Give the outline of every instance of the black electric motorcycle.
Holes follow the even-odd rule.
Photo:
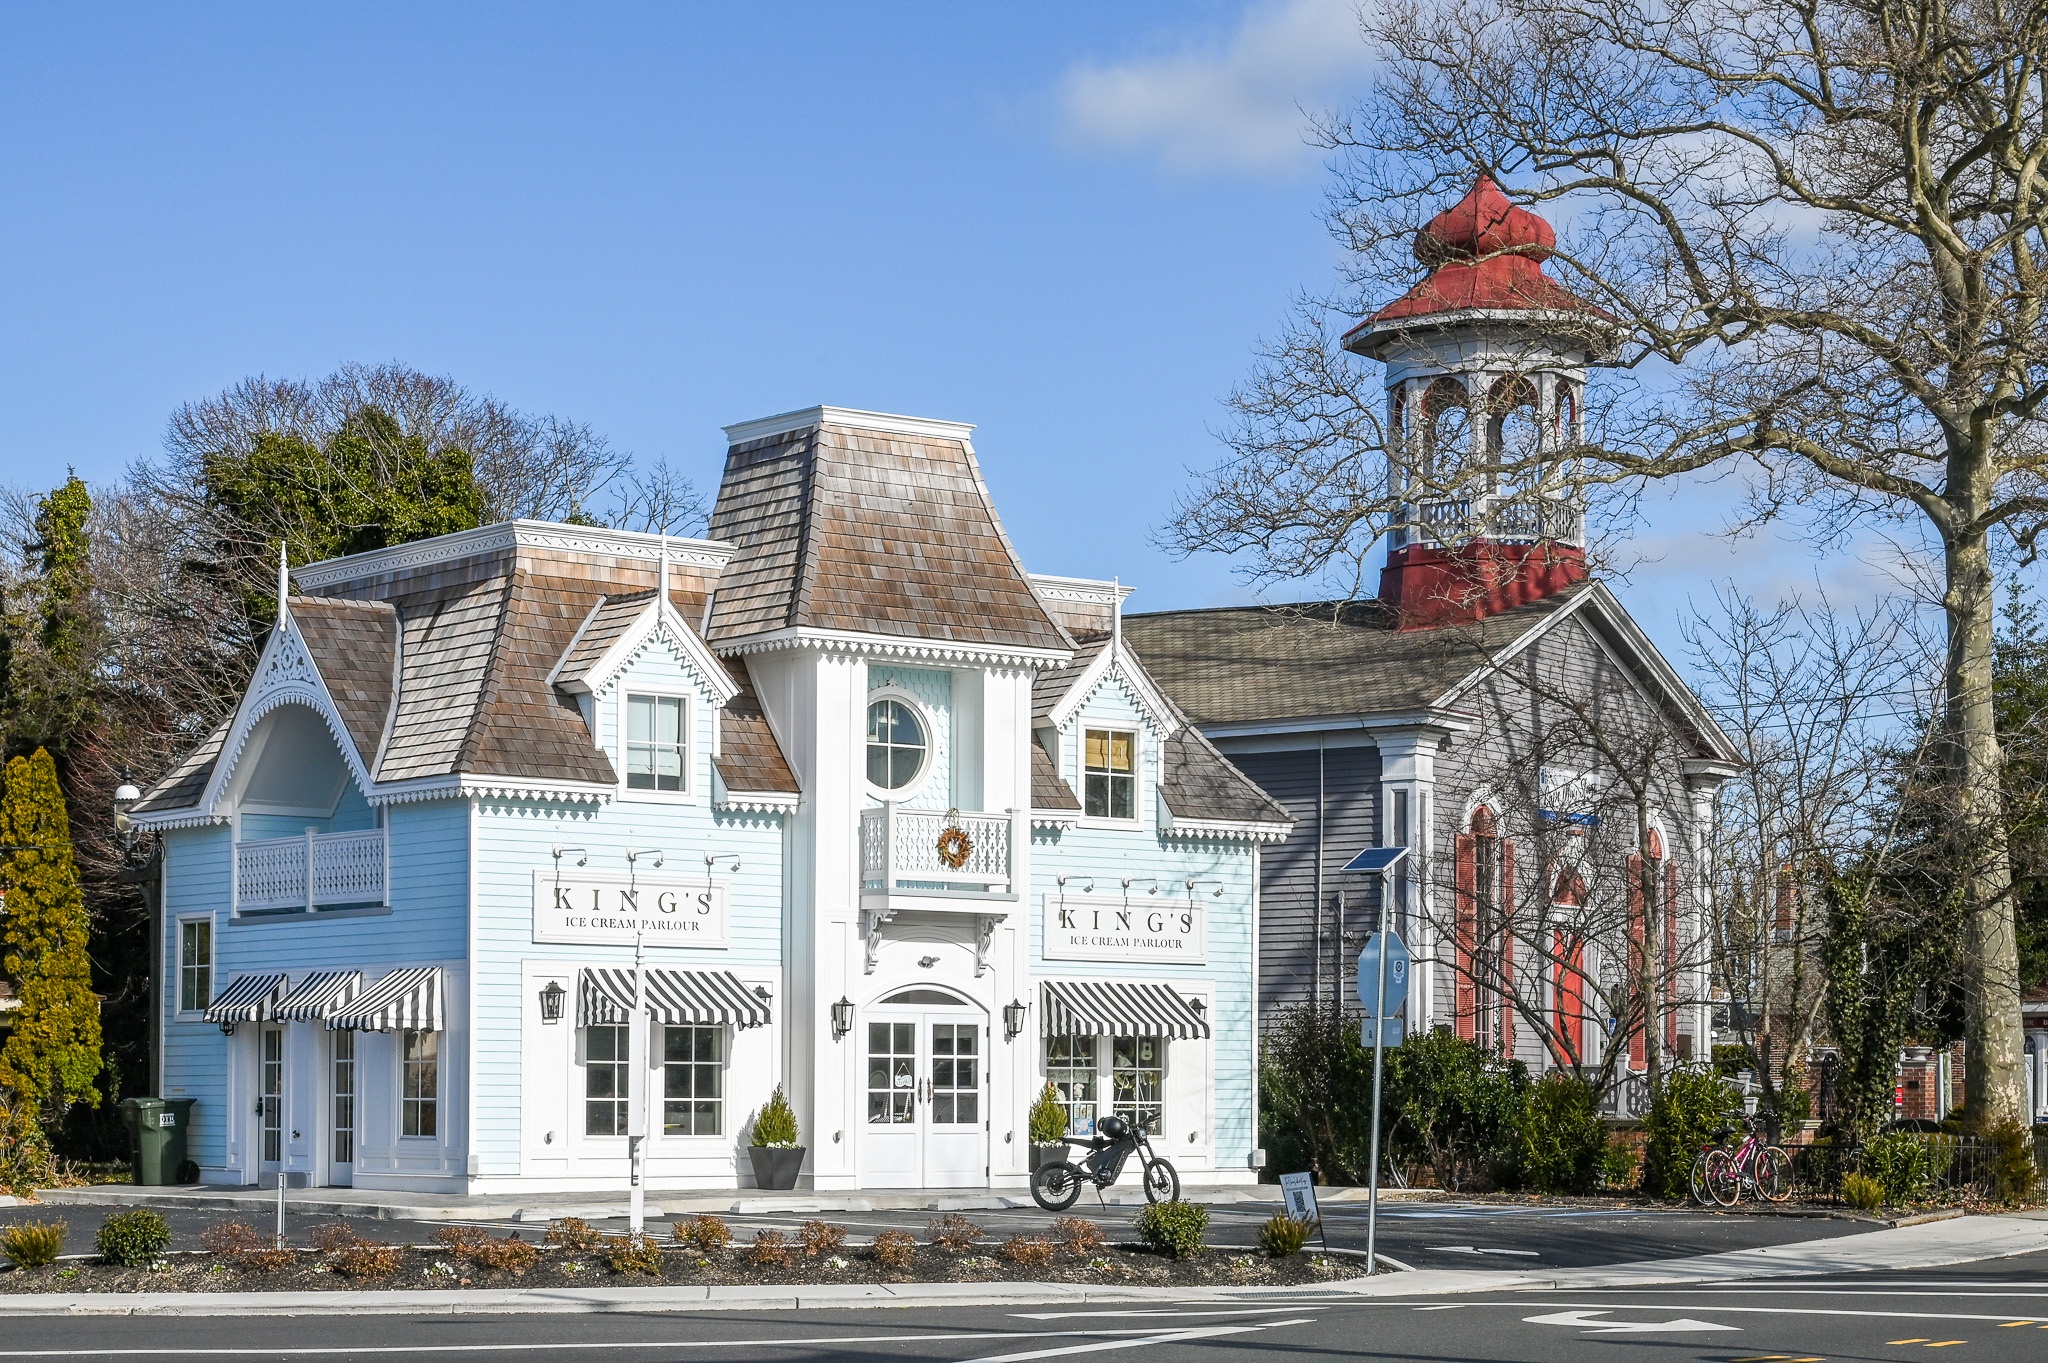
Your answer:
[[[1131,1153],[1139,1153],[1146,1197],[1151,1202],[1178,1201],[1181,1183],[1171,1162],[1153,1153],[1145,1128],[1156,1114],[1140,1114],[1134,1123],[1114,1114],[1100,1119],[1095,1134],[1085,1142],[1091,1152],[1079,1162],[1061,1161],[1042,1164],[1032,1176],[1031,1191],[1035,1202],[1046,1211],[1061,1212],[1072,1206],[1088,1183],[1102,1189],[1114,1185]],[[1069,1136],[1068,1145],[1084,1143]]]

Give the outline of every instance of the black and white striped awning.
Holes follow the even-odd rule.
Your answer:
[[[239,974],[215,998],[205,1011],[204,1020],[211,1023],[261,1022],[271,1018],[288,978],[285,973]]]
[[[328,1015],[327,1028],[385,1032],[400,1030],[443,1031],[443,976],[439,967],[413,967],[394,970]]]
[[[699,971],[664,968],[644,968],[645,1009],[652,1020],[665,1025],[727,1024],[742,1028],[766,1025],[770,1019],[769,1003],[728,971]],[[578,1026],[624,1025],[632,1010],[634,984],[632,968],[583,968],[579,978]]]
[[[1211,1028],[1196,1006],[1166,984],[1081,981],[1045,981],[1041,983],[1042,1033],[1048,1035],[1160,1036],[1179,1039],[1205,1039],[1211,1036]]]
[[[275,1005],[274,1016],[279,1020],[308,1022],[325,1021],[353,1001],[359,989],[362,972],[354,970],[314,972]]]

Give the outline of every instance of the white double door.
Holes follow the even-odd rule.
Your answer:
[[[352,1030],[336,1030],[323,1035],[316,1030],[307,1037],[310,1056],[325,1052],[317,1082],[301,1090],[302,1100],[310,1090],[325,1126],[321,1133],[325,1157],[324,1183],[335,1187],[352,1185],[355,1162],[358,1087],[357,1036]],[[257,1141],[259,1182],[268,1182],[282,1172],[287,1130],[296,1143],[303,1128],[303,1116],[290,1100],[291,1088],[299,1082],[289,1060],[296,1039],[290,1029],[277,1023],[265,1023],[258,1030],[257,1100],[254,1109]]]
[[[986,1018],[978,1009],[921,1009],[880,1007],[867,1010],[863,1019],[865,1104],[861,1157],[863,1187],[986,1187],[988,1176],[988,1079]]]

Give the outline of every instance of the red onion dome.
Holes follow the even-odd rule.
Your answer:
[[[1419,261],[1431,266],[1511,251],[1538,262],[1550,257],[1556,242],[1555,232],[1543,218],[1512,203],[1489,176],[1482,174],[1468,193],[1458,203],[1434,216],[1417,234],[1413,250]]]

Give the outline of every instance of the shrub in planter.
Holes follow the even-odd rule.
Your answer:
[[[547,1243],[572,1251],[586,1251],[602,1248],[605,1238],[604,1233],[580,1218],[566,1217],[552,1222],[544,1237]]]
[[[1040,1236],[1025,1234],[1018,1234],[1005,1241],[997,1251],[1006,1259],[1019,1266],[1030,1269],[1041,1269],[1051,1266],[1054,1256],[1054,1246],[1050,1241]]]
[[[1157,1251],[1179,1258],[1193,1257],[1201,1253],[1209,1219],[1206,1208],[1198,1204],[1182,1202],[1149,1203],[1136,1217],[1135,1226],[1143,1240]]]
[[[67,1229],[66,1222],[21,1222],[0,1230],[0,1251],[19,1268],[43,1267],[52,1263],[61,1255]]]
[[[1256,1244],[1260,1251],[1273,1258],[1286,1258],[1300,1252],[1317,1226],[1316,1221],[1296,1218],[1280,1212],[1262,1224],[1256,1235]]]
[[[625,1235],[606,1238],[603,1245],[603,1255],[608,1268],[615,1274],[640,1273],[658,1277],[662,1270],[661,1250],[658,1243],[653,1237],[644,1235]]]
[[[747,1263],[763,1267],[788,1267],[793,1259],[791,1245],[779,1231],[762,1230],[756,1233],[755,1239],[742,1253]]]
[[[171,1227],[162,1215],[148,1208],[136,1208],[109,1216],[102,1224],[96,1235],[96,1248],[101,1258],[110,1264],[140,1266],[155,1262],[169,1247],[172,1240]]]
[[[1886,1205],[1894,1205],[1913,1200],[1925,1194],[1933,1176],[1933,1160],[1928,1149],[1913,1133],[1900,1131],[1875,1136],[1863,1146],[1858,1172],[1877,1181]]]
[[[1034,1173],[1041,1164],[1064,1161],[1069,1155],[1064,1139],[1069,1125],[1068,1113],[1055,1085],[1049,1082],[1043,1088],[1028,1114],[1028,1133],[1031,1144],[1030,1166]]]
[[[870,1256],[884,1268],[893,1271],[906,1271],[913,1266],[916,1252],[916,1243],[913,1236],[906,1232],[892,1230],[879,1233],[874,1237],[870,1247]]]
[[[256,1249],[262,1242],[257,1232],[249,1225],[236,1220],[212,1224],[201,1233],[200,1242],[203,1249],[225,1258],[232,1258]]]
[[[350,1278],[365,1279],[388,1277],[397,1271],[402,1261],[401,1250],[396,1246],[357,1238],[333,1252],[329,1258],[334,1271]]]
[[[1641,1184],[1644,1192],[1659,1198],[1678,1198],[1690,1195],[1689,1173],[1699,1150],[1710,1142],[1715,1131],[1726,1124],[1730,1112],[1740,1109],[1740,1096],[1732,1085],[1711,1070],[1679,1069],[1666,1077],[1648,1115]]]
[[[489,1270],[524,1274],[538,1262],[539,1252],[533,1245],[515,1237],[499,1238],[486,1236],[467,1247],[463,1255],[479,1267]]]
[[[315,1248],[323,1252],[336,1252],[362,1242],[361,1238],[353,1228],[344,1223],[337,1222],[320,1227],[313,1233],[312,1240]],[[255,1233],[252,1229],[239,1223],[227,1223],[221,1229],[225,1232],[227,1227],[238,1227],[249,1234],[253,1241]]]
[[[956,1214],[948,1214],[930,1219],[927,1229],[929,1241],[934,1245],[950,1251],[963,1251],[972,1249],[984,1235],[983,1229],[967,1218]]]
[[[1597,1095],[1591,1082],[1563,1071],[1552,1071],[1531,1087],[1521,1125],[1521,1172],[1524,1183],[1539,1192],[1558,1194],[1583,1194],[1593,1191],[1599,1179],[1608,1133],[1599,1115]]]
[[[1875,1179],[1857,1172],[1851,1172],[1844,1175],[1841,1182],[1841,1196],[1848,1205],[1857,1210],[1874,1211],[1883,1205],[1885,1197],[1883,1186]]]
[[[846,1227],[820,1220],[805,1221],[799,1230],[799,1237],[807,1257],[816,1257],[837,1251],[845,1241],[848,1232]]]
[[[1994,1148],[1989,1194],[2000,1202],[2020,1202],[2032,1198],[2040,1186],[2041,1174],[2034,1158],[2034,1139],[2031,1131],[2018,1123],[2008,1122],[1985,1132],[1985,1138]]]
[[[779,1084],[755,1117],[749,1154],[757,1186],[769,1190],[786,1190],[794,1188],[805,1153],[794,1111]]]
[[[734,1237],[731,1229],[721,1218],[711,1215],[697,1215],[672,1224],[671,1233],[675,1241],[688,1245],[704,1254],[724,1251],[731,1246]]]
[[[1081,1257],[1093,1255],[1105,1247],[1107,1242],[1101,1228],[1093,1222],[1082,1218],[1068,1216],[1055,1219],[1051,1228],[1061,1247],[1071,1254]]]

